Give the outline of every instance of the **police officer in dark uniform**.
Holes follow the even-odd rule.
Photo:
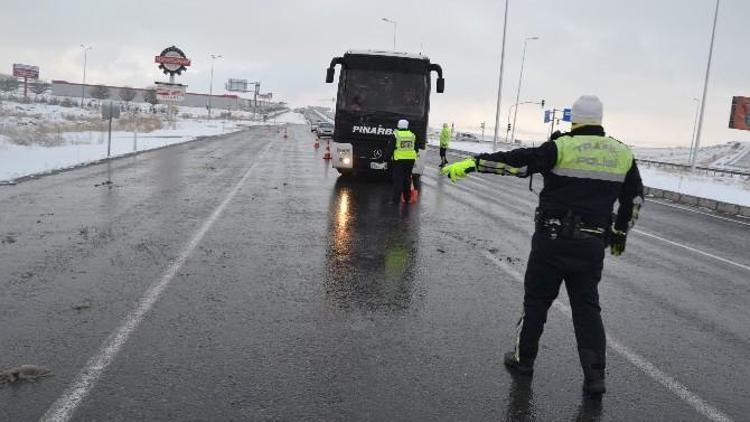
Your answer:
[[[624,251],[628,229],[633,227],[643,200],[643,185],[632,153],[626,145],[606,135],[602,126],[603,105],[596,96],[581,96],[572,107],[572,130],[566,134],[555,133],[549,141],[536,148],[521,148],[506,152],[484,154],[444,167],[442,171],[454,181],[473,171],[522,176],[542,172],[544,184],[535,218],[535,231],[525,276],[523,314],[518,323],[515,350],[504,354],[504,364],[515,373],[531,375],[548,310],[557,295],[563,279],[569,296],[580,361],[584,375],[583,391],[597,397],[605,392],[606,339],[600,312],[598,289],[607,244],[615,257]],[[612,211],[615,200],[620,201],[617,213],[614,217]]]

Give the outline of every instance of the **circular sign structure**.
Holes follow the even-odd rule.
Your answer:
[[[190,64],[190,59],[188,59],[182,50],[173,45],[163,50],[156,58],[156,62],[159,63],[159,68],[166,74],[175,75],[179,75],[184,71],[185,71]]]

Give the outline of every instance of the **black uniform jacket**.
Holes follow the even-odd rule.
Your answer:
[[[544,180],[544,187],[540,194],[539,206],[543,214],[550,217],[562,217],[570,210],[574,215],[578,215],[586,223],[607,228],[611,222],[614,203],[617,199],[620,203],[615,221],[615,229],[627,232],[637,217],[634,213],[634,203],[640,206],[643,200],[643,184],[635,160],[626,175],[624,182],[619,182],[555,175],[551,171],[556,165],[558,154],[556,145],[552,139],[535,148],[520,148],[506,152],[497,152],[490,154],[480,154],[475,158],[495,162],[499,162],[515,167],[527,167],[529,173],[542,173]],[[603,126],[582,126],[559,136],[593,135],[605,136]]]

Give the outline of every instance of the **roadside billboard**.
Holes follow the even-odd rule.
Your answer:
[[[32,79],[39,79],[39,67],[35,66],[20,64],[13,64],[13,76],[18,77]]]
[[[230,92],[241,92],[243,93],[248,92],[248,81],[245,79],[238,79],[230,78],[225,85],[225,89]]]
[[[750,130],[750,97],[734,96],[732,100],[731,110],[729,122],[729,128],[741,130]]]
[[[183,101],[186,93],[187,85],[176,84],[172,84],[160,82],[156,82],[156,96],[158,101],[163,102],[167,102],[178,103]]]

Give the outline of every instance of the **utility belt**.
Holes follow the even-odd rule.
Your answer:
[[[592,224],[583,220],[581,216],[574,214],[570,211],[561,216],[552,216],[545,214],[543,210],[537,208],[535,214],[535,228],[538,233],[541,233],[551,239],[563,238],[570,239],[580,239],[599,238],[606,241],[609,234],[609,227],[596,224]]]

